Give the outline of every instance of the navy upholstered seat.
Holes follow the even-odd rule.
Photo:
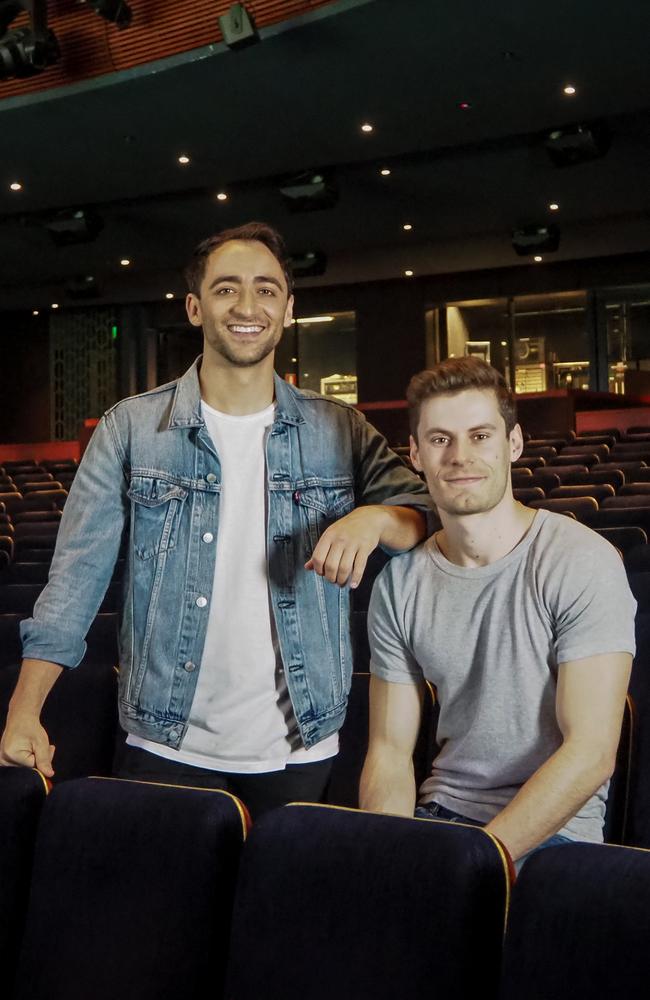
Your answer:
[[[548,848],[533,855],[524,866],[513,891],[505,945],[504,962],[500,1000],[613,1000],[620,997],[626,1000],[647,1000],[650,977],[650,955],[648,950],[650,881],[650,853],[629,848],[577,843]]]
[[[14,1000],[113,1000],[117,998],[202,1000],[221,997],[238,860],[245,833],[245,816],[240,802],[225,792],[90,777],[61,784],[51,793],[43,810],[36,845],[33,879]]]
[[[38,819],[47,793],[47,783],[38,771],[22,768],[0,768],[0,966],[4,996],[9,996],[22,936],[27,903]]]
[[[508,860],[496,841],[478,827],[373,814],[327,806],[290,805],[267,814],[255,824],[242,855],[234,913],[226,996],[231,1000],[281,1000],[303,991],[312,1000],[395,1000],[402,997],[479,997],[490,1000],[497,994],[503,929],[510,883]]]

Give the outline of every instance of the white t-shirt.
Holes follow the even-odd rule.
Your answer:
[[[303,747],[287,689],[270,602],[267,572],[266,529],[266,477],[265,454],[266,437],[274,419],[274,404],[256,413],[236,417],[216,411],[202,401],[202,415],[220,458],[222,491],[220,496],[215,571],[204,650],[188,728],[179,751],[130,735],[127,742],[174,761],[226,772],[257,773],[284,769],[287,763],[306,763],[326,759],[339,751],[336,733],[308,750]]]

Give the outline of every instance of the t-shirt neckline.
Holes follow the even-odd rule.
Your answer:
[[[425,543],[426,550],[430,558],[437,568],[448,575],[469,579],[478,579],[496,576],[513,563],[522,560],[535,539],[539,533],[548,515],[547,511],[543,509],[537,509],[534,519],[522,538],[509,553],[494,562],[483,566],[475,567],[461,566],[450,561],[444,556],[437,543],[435,535],[431,536]]]

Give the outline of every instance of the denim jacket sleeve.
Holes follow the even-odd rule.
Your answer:
[[[357,411],[351,411],[353,415],[353,427],[355,454],[355,498],[358,505],[388,503],[394,505],[413,506],[428,513],[434,509],[425,483],[418,476],[411,472],[390,447],[382,434],[366,421],[365,417]]]
[[[126,495],[127,485],[123,460],[110,410],[102,419],[95,430],[71,487],[64,509],[47,585],[36,602],[32,617],[21,624],[24,657],[51,661],[66,667],[76,667],[86,652],[85,637],[102,601],[115,567],[128,514]]]

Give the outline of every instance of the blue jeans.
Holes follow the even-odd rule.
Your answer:
[[[485,825],[484,823],[453,812],[435,802],[416,806],[414,817],[424,819],[438,819],[481,827]],[[554,846],[576,842],[562,834],[555,834],[538,845],[514,863],[515,870],[518,874],[526,860],[539,850],[550,846]]]

